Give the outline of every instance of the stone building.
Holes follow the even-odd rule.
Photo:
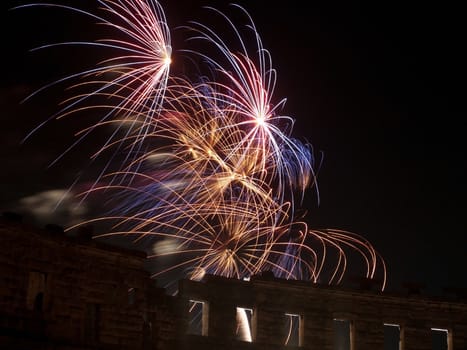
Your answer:
[[[253,276],[249,282],[210,276],[201,282],[180,280],[178,295],[171,296],[158,287],[145,268],[145,255],[138,251],[127,250],[95,241],[84,231],[74,237],[66,236],[60,227],[52,226],[40,229],[26,225],[14,215],[6,214],[0,220],[0,349],[52,349],[56,350],[119,349],[163,350],[180,349],[241,349],[379,350],[433,350],[433,336],[442,337],[446,350],[467,350],[467,303],[465,299],[453,297],[435,298],[419,294],[403,295],[384,293],[367,288],[351,289],[313,285],[308,282],[294,282],[277,279],[270,275]]]
[[[0,220],[0,277],[0,349],[157,349],[166,347],[165,343],[173,341],[176,313],[171,308],[173,304],[163,290],[156,287],[155,283],[144,268],[145,254],[96,242],[84,231],[75,237],[67,237],[59,227],[51,225],[42,230],[23,224],[9,213]]]
[[[267,276],[259,276],[247,281],[240,281],[212,276],[208,276],[204,282],[181,281],[179,298],[183,299],[185,305],[196,304],[202,305],[200,309],[202,325],[191,339],[191,343],[197,343],[199,349],[286,349],[339,350],[343,349],[358,350],[396,349],[403,350],[429,350],[433,349],[460,350],[467,350],[467,301],[450,298],[437,298],[424,296],[420,294],[402,295],[384,293],[367,289],[346,289],[339,287],[319,286],[304,282],[282,280]],[[252,342],[239,341],[238,322],[240,312],[247,315]],[[436,338],[444,338],[444,345],[435,345],[441,342]],[[190,329],[186,324],[185,329]],[[283,346],[288,341],[288,346]]]

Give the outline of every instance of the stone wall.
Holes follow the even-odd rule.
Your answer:
[[[181,350],[186,349],[221,350],[267,350],[284,349],[335,350],[340,341],[348,342],[342,346],[354,350],[384,350],[386,324],[397,325],[400,341],[400,350],[432,350],[432,328],[448,330],[449,350],[467,350],[467,304],[465,299],[427,297],[420,294],[402,295],[384,293],[367,289],[349,289],[315,285],[310,283],[277,279],[270,275],[256,276],[247,281],[208,276],[201,282],[180,280],[177,297],[167,295],[165,290],[157,287],[144,265],[146,257],[143,253],[119,248],[92,240],[89,233],[83,232],[75,237],[68,237],[60,227],[50,226],[46,229],[29,227],[13,216],[0,218],[0,349],[23,349],[85,350],[89,349],[128,350]],[[247,319],[252,342],[246,341],[247,332],[239,330],[240,318]],[[348,327],[346,341],[340,338],[337,325]],[[291,323],[295,328],[288,345],[284,346]]]
[[[175,326],[169,327],[177,320],[171,309],[171,298],[165,295],[164,291],[157,288],[144,267],[145,254],[119,248],[93,241],[87,233],[68,238],[56,225],[42,230],[3,218],[0,222],[0,275],[2,279],[0,286],[0,348],[86,349],[91,348],[120,349],[151,349],[174,338]]]
[[[248,282],[209,276],[203,283],[186,280],[180,281],[180,298],[187,303],[191,300],[203,301],[208,305],[207,336],[198,336],[196,340],[202,349],[215,349],[209,345],[217,342],[213,338],[224,344],[234,344],[228,349],[282,349],[287,333],[285,323],[289,314],[296,315],[301,324],[301,330],[296,330],[296,335],[300,337],[300,348],[314,350],[334,350],[338,339],[335,329],[335,320],[343,320],[350,326],[349,335],[352,350],[384,350],[384,325],[398,325],[400,330],[400,350],[432,350],[432,328],[448,330],[449,350],[467,350],[467,301],[445,299],[415,295],[399,295],[367,290],[354,290],[324,286],[319,286],[304,282],[294,282],[271,278],[253,278]],[[252,309],[253,315],[251,319],[252,343],[248,344],[238,340],[232,325],[235,321],[235,311],[237,307]]]

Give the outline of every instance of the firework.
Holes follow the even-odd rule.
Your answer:
[[[247,131],[239,144],[245,151],[245,158],[250,160],[259,168],[256,175],[260,179],[274,184],[274,191],[278,201],[283,201],[289,192],[297,187],[303,192],[314,180],[314,173],[312,153],[309,145],[292,138],[291,134],[294,122],[293,118],[279,114],[286,100],[282,99],[277,104],[273,103],[273,97],[277,76],[276,71],[272,66],[272,62],[270,54],[263,46],[260,36],[251,18],[245,9],[237,5],[232,5],[237,9],[247,18],[247,28],[257,47],[248,50],[241,34],[233,22],[223,13],[213,8],[207,8],[220,16],[228,23],[236,38],[239,50],[234,53],[226,42],[209,27],[199,22],[192,22],[193,26],[187,27],[196,34],[189,38],[193,41],[200,40],[206,42],[217,49],[218,55],[214,56],[208,56],[198,51],[186,50],[204,58],[209,65],[218,73],[218,80],[212,83],[215,87],[213,97],[219,105],[223,107],[225,113],[232,112],[235,116],[232,122]],[[249,54],[250,50],[255,53],[254,57]]]
[[[76,46],[85,47],[89,46],[111,52],[111,56],[97,63],[95,67],[72,74],[45,86],[26,98],[28,99],[53,85],[68,83],[67,89],[78,92],[61,103],[63,107],[49,119],[62,119],[74,114],[90,113],[94,110],[98,111],[101,119],[77,134],[78,139],[51,164],[56,162],[98,128],[114,126],[114,130],[109,138],[103,141],[102,145],[91,158],[96,158],[110,148],[115,148],[117,153],[126,147],[125,153],[130,156],[143,146],[139,142],[124,143],[129,140],[143,140],[145,134],[149,133],[154,126],[161,108],[168,82],[172,51],[170,39],[170,33],[163,10],[157,1],[147,0],[97,0],[99,7],[99,15],[74,7],[56,4],[44,4],[38,3],[20,6],[22,8],[37,6],[45,6],[63,9],[92,18],[100,25],[109,28],[115,37],[102,39],[95,41],[67,42],[44,45],[32,50],[38,50],[58,46]],[[43,122],[34,130],[26,138],[43,126]]]
[[[113,173],[106,165],[92,186],[80,195],[84,198],[94,195],[107,196],[112,207],[106,214],[82,223],[104,222],[111,223],[110,231],[97,237],[130,236],[136,241],[147,240],[153,248],[148,258],[172,263],[156,265],[153,277],[158,278],[172,273],[198,280],[207,273],[241,279],[269,271],[282,278],[333,284],[341,283],[348,264],[348,251],[354,252],[362,258],[366,277],[375,278],[378,273],[382,273],[382,290],[385,285],[385,263],[369,242],[359,235],[340,230],[315,230],[296,215],[295,208],[299,205],[305,191],[316,186],[316,166],[311,146],[292,137],[294,118],[281,114],[285,104],[285,98],[275,103],[274,91],[277,78],[269,53],[264,47],[252,19],[241,6],[233,7],[246,17],[246,35],[223,12],[208,8],[223,19],[233,34],[235,44],[229,42],[204,23],[194,22],[185,27],[189,34],[187,44],[202,43],[214,49],[213,55],[189,48],[182,51],[200,58],[216,76],[212,78],[189,79],[169,73],[172,52],[169,29],[160,3],[148,0],[100,0],[102,16],[65,6],[53,5],[90,16],[119,33],[119,37],[103,39],[96,43],[73,43],[83,45],[93,45],[123,53],[104,60],[95,68],[64,78],[59,82],[83,77],[81,82],[72,85],[71,89],[89,89],[88,93],[80,93],[65,101],[65,106],[54,117],[61,118],[87,109],[104,110],[98,122],[82,130],[75,145],[99,126],[116,125],[116,130],[94,154],[94,158],[111,150],[124,156]],[[95,97],[107,100],[106,104],[91,105]],[[253,48],[247,47],[244,35],[253,38]]]

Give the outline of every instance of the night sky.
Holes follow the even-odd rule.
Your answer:
[[[467,266],[465,261],[467,226],[465,218],[467,211],[465,112],[465,56],[462,52],[465,44],[463,13],[455,2],[432,3],[419,1],[308,2],[300,1],[277,2],[253,0],[238,2],[251,14],[266,47],[270,52],[278,77],[274,101],[287,98],[283,113],[296,119],[294,136],[311,143],[316,155],[323,162],[318,175],[319,205],[315,191],[311,190],[302,206],[308,210],[308,222],[312,228],[337,228],[358,233],[367,238],[381,254],[387,263],[390,289],[398,289],[402,282],[419,282],[429,291],[439,293],[443,287],[467,287]],[[80,173],[80,182],[89,180],[95,170],[87,161],[92,144],[80,145],[52,167],[47,166],[73,142],[72,132],[84,121],[70,119],[65,122],[51,123],[21,145],[21,140],[33,128],[56,112],[62,87],[51,88],[20,105],[21,99],[42,86],[93,63],[95,57],[75,49],[49,49],[38,52],[27,51],[37,45],[92,37],[93,23],[50,9],[7,10],[23,1],[1,1],[1,19],[3,36],[1,93],[2,145],[0,152],[2,171],[0,177],[0,210],[23,212],[27,218],[30,206],[41,207],[56,190],[68,188]],[[210,5],[230,13],[225,1],[171,1],[162,1],[170,25],[177,26],[192,20],[206,21],[210,19],[200,5]],[[85,213],[62,209],[35,221],[46,220],[61,224]],[[69,3],[92,7],[93,1],[74,1]],[[177,51],[178,37],[175,32],[173,46]]]

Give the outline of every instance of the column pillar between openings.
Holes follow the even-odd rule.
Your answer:
[[[255,325],[256,329],[256,337],[254,341],[256,343],[263,343],[277,345],[283,345],[285,341],[284,326],[286,321],[285,317],[285,313],[282,311],[270,310],[259,307],[258,306],[253,314],[253,321]]]
[[[304,313],[304,349],[311,350],[333,350],[333,319],[331,315],[324,315],[321,313]]]
[[[236,324],[236,306],[232,304],[226,303],[221,303],[217,301],[210,301],[209,304],[208,335],[209,336],[221,338],[228,340],[235,338]]]

